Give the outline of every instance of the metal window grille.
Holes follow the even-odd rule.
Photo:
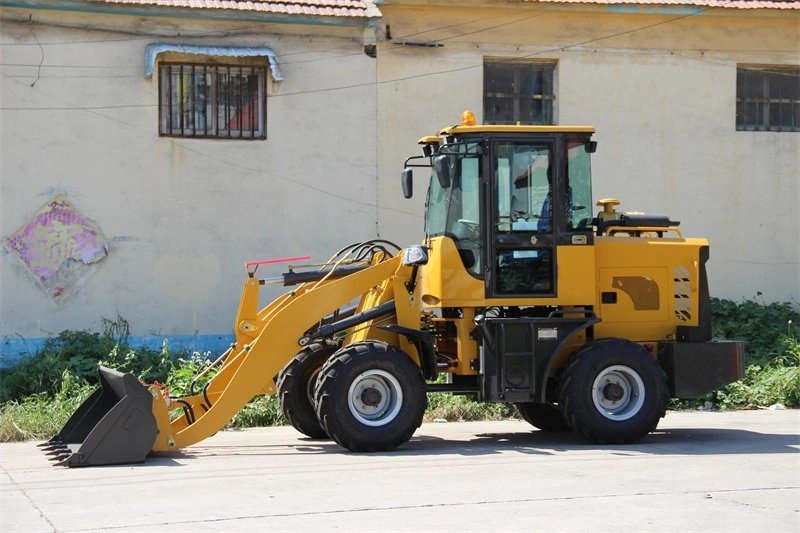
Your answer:
[[[227,65],[187,64],[163,63],[159,65],[159,97],[160,135],[166,136],[242,139],[266,139],[266,92],[265,88],[266,68]]]
[[[737,74],[736,128],[740,131],[800,131],[800,67],[738,67]]]
[[[487,61],[484,64],[484,124],[505,124],[550,125],[554,124],[554,103],[555,99],[554,82],[555,62]]]

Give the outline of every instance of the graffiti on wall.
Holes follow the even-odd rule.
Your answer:
[[[64,195],[58,195],[49,202],[16,232],[5,240],[4,245],[38,281],[53,300],[58,300],[70,291],[86,272],[88,265],[102,260],[108,253],[108,242],[98,227],[79,212]]]

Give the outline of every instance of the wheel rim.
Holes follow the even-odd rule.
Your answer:
[[[348,404],[351,414],[362,424],[374,427],[382,426],[392,421],[398,414],[402,406],[403,394],[400,384],[394,376],[384,370],[369,370],[359,375],[350,386],[348,396]]]
[[[309,402],[313,407],[314,401],[314,391],[317,375],[318,377],[321,367],[314,370],[310,375],[307,381],[306,386],[306,394]]]
[[[641,409],[645,399],[645,388],[642,380],[638,373],[629,367],[621,365],[615,365],[604,369],[595,379],[592,389],[592,395],[595,407],[604,417],[614,421],[624,421],[636,415]]]

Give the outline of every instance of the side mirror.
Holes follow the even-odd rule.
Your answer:
[[[446,155],[440,155],[434,159],[434,170],[437,176],[440,186],[444,189],[450,188],[451,180],[448,156]]]
[[[597,148],[597,141],[590,141],[586,143],[585,148],[586,152],[592,154],[596,152]]]
[[[401,178],[401,182],[404,198],[409,199],[413,196],[413,172],[411,168],[406,168],[402,171]]]

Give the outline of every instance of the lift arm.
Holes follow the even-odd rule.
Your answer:
[[[202,394],[177,400],[165,398],[158,389],[151,387],[151,393],[155,395],[153,409],[159,431],[153,451],[173,450],[194,444],[211,436],[226,425],[251,399],[260,394],[274,394],[276,390],[274,378],[299,350],[298,340],[321,318],[391,279],[400,265],[400,260],[397,256],[345,277],[314,285],[304,290],[288,292],[259,313],[257,308],[260,285],[256,278],[248,278],[245,283],[237,319],[237,342],[230,350],[222,366]],[[180,405],[192,412],[192,416],[182,416],[170,422],[167,410]]]

